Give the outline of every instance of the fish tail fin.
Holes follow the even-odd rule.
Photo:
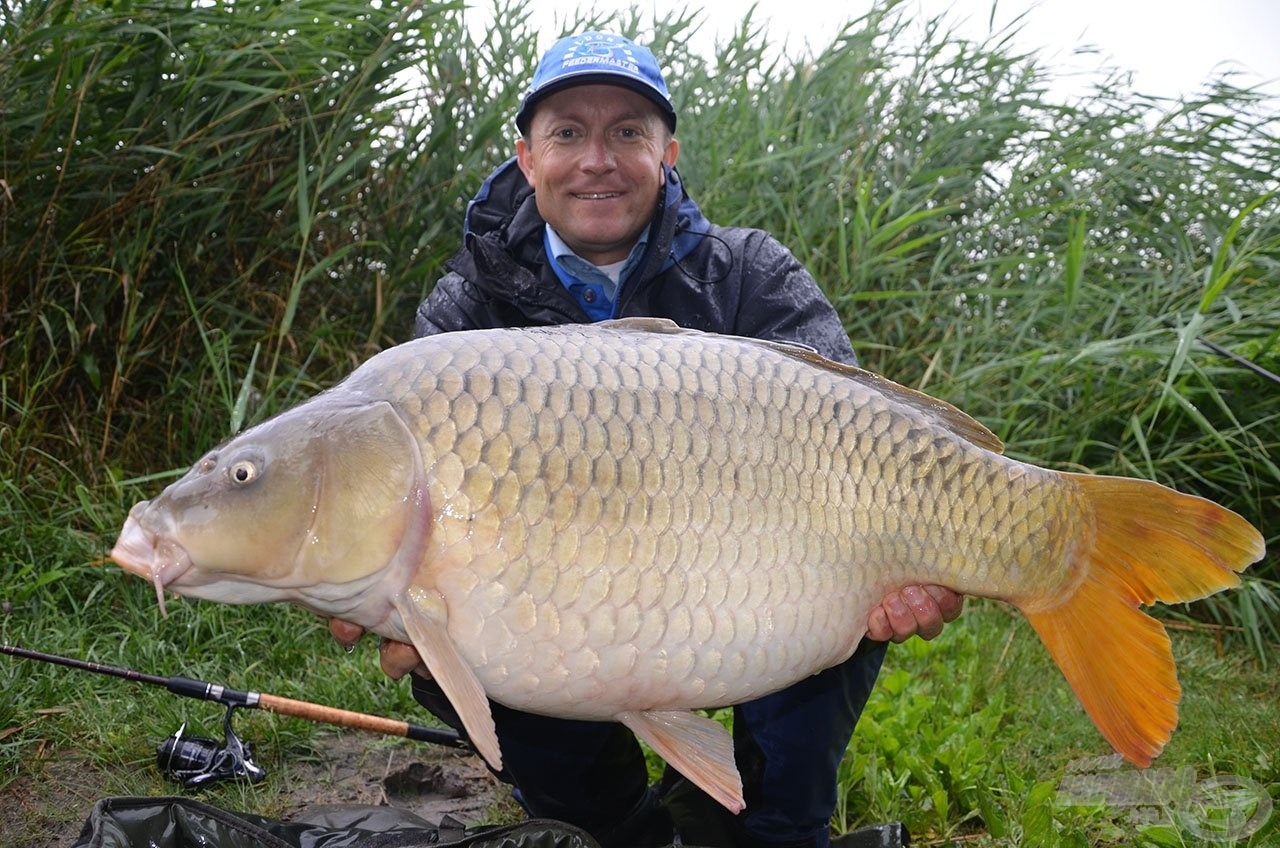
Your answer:
[[[1151,481],[1071,474],[1094,510],[1094,536],[1081,544],[1070,567],[1079,577],[1071,593],[1043,605],[1032,603],[1022,610],[1042,639],[1096,726],[1115,749],[1133,763],[1145,768],[1160,753],[1176,725],[1180,693],[1168,635],[1161,623],[1138,608],[1156,601],[1185,603],[1240,584],[1237,573],[1265,554],[1261,534],[1238,514],[1204,499],[1179,493]]]

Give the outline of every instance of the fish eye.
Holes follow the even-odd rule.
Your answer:
[[[258,477],[259,471],[257,464],[250,460],[239,460],[231,465],[228,473],[230,478],[233,483],[243,485],[253,482]]]

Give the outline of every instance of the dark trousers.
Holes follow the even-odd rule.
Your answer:
[[[505,766],[498,777],[515,786],[520,800],[531,815],[568,822],[589,831],[605,848],[669,845],[673,819],[685,844],[724,848],[776,846],[826,848],[829,821],[836,804],[836,772],[884,658],[885,644],[865,641],[850,659],[774,694],[734,707],[734,757],[743,778],[747,811],[736,817],[669,769],[659,790],[650,787],[643,752],[631,732],[618,723],[573,721],[526,713],[490,702]],[[460,722],[435,682],[413,677],[413,696],[442,720],[461,731]]]

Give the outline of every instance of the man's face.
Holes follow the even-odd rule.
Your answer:
[[[538,212],[579,256],[599,266],[624,260],[654,213],[663,179],[661,164],[675,165],[679,146],[669,133],[657,107],[645,96],[620,86],[582,84],[550,95],[536,108],[529,125],[528,137],[516,141],[518,164],[535,191]]]

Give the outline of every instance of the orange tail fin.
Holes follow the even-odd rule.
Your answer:
[[[1157,601],[1178,602],[1194,600],[1239,584],[1237,573],[1264,555],[1263,536],[1239,515],[1202,498],[1179,493],[1150,481],[1070,474],[1094,506],[1094,536],[1077,553],[1072,567],[1083,573],[1071,596],[1057,599],[1052,606],[1024,611],[1102,735],[1129,761],[1145,768],[1160,753],[1176,725],[1180,692],[1167,633],[1162,625],[1137,607]]]

